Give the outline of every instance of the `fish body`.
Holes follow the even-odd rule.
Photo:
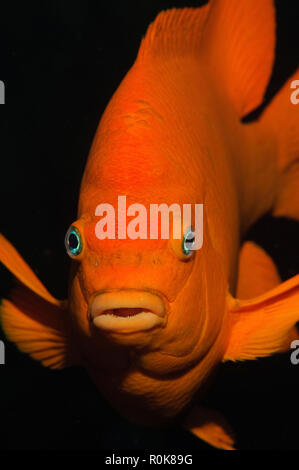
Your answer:
[[[290,79],[256,123],[244,124],[241,120],[261,103],[273,67],[275,35],[274,2],[213,0],[202,8],[163,11],[149,28],[141,44],[136,61],[113,96],[102,117],[91,148],[81,184],[77,218],[66,237],[72,260],[68,301],[59,301],[52,297],[6,239],[1,235],[0,259],[22,283],[1,306],[1,319],[6,335],[24,351],[47,366],[59,368],[72,364],[83,365],[106,398],[124,415],[133,420],[151,424],[163,422],[180,417],[185,427],[216,447],[234,448],[230,428],[218,415],[199,408],[194,402],[221,361],[253,359],[286,350],[297,333],[294,326],[299,319],[299,275],[282,284],[271,259],[256,245],[247,242],[240,247],[244,233],[265,212],[298,218],[297,190],[299,153],[298,130],[298,111],[289,100]],[[170,239],[123,239],[117,225],[115,239],[99,240],[96,234],[98,204],[109,203],[116,209],[117,220],[124,215],[118,206],[118,196],[126,196],[127,206],[138,203],[150,211],[150,204],[203,204],[203,247],[189,256],[182,252],[182,240]],[[76,237],[81,249],[74,255],[77,246],[73,244]],[[151,228],[147,219],[147,234]]]

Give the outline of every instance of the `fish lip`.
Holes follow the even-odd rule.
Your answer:
[[[93,326],[107,333],[124,333],[128,334],[151,330],[151,329],[164,326],[167,321],[167,311],[162,297],[159,293],[147,290],[125,289],[119,289],[115,290],[106,290],[97,292],[93,297],[90,303],[89,312],[89,318]],[[143,309],[145,310],[132,316],[119,316],[116,314],[106,313],[104,312],[122,308],[126,308]]]

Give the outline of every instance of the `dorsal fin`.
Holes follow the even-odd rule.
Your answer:
[[[239,117],[243,117],[261,104],[271,73],[274,61],[275,39],[275,13],[273,0],[212,0],[207,4],[199,8],[173,9],[161,12],[149,27],[145,36],[141,43],[136,62],[143,62],[154,59],[168,59],[173,57],[194,55],[201,61],[210,65],[210,69],[220,86],[229,97],[234,106]]]
[[[146,34],[141,43],[137,59],[138,61],[142,61],[148,58],[162,57],[170,57],[188,54],[199,49],[203,31],[209,8],[209,3],[199,8],[187,8],[179,9],[175,8],[165,11],[160,12],[154,21],[148,28]]]
[[[275,47],[275,12],[273,0],[211,0],[210,8],[205,27],[202,51],[214,72],[219,82],[219,86],[223,88],[233,103],[239,117],[245,116],[261,104],[273,67]]]

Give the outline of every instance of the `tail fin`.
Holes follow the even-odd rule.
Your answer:
[[[279,176],[277,197],[274,206],[273,215],[293,218],[299,220],[299,90],[295,88],[299,83],[299,69],[289,78],[289,79],[283,87],[277,94],[264,113],[261,118],[261,124],[263,128],[267,133],[272,135],[276,140],[278,163]]]

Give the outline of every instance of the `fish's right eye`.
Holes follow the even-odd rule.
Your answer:
[[[184,236],[182,244],[182,250],[185,256],[191,256],[194,248],[195,238],[194,232],[191,226],[190,228],[186,233]]]
[[[82,253],[83,249],[83,243],[82,238],[80,232],[76,226],[72,225],[71,225],[66,234],[65,239],[65,245],[67,253],[71,258],[78,258],[78,256]]]

